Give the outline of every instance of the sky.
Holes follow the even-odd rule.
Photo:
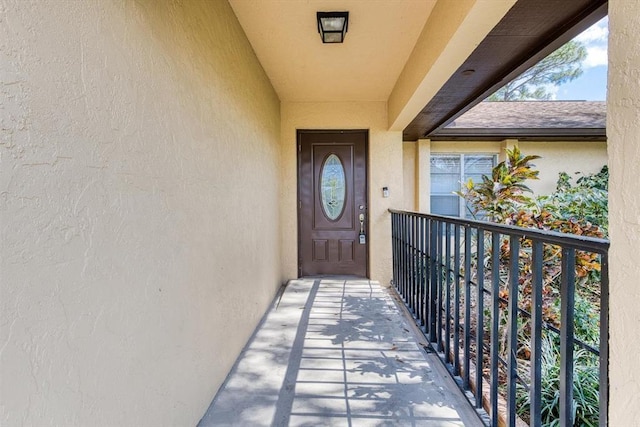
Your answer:
[[[573,100],[606,101],[607,65],[607,49],[608,27],[608,17],[605,17],[579,35],[575,39],[583,43],[587,50],[587,57],[582,65],[583,73],[580,77],[573,81],[557,87],[552,88],[554,95],[553,99],[560,100]]]

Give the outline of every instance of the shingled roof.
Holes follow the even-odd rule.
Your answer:
[[[455,138],[456,139],[476,137],[480,139],[503,139],[509,137],[516,137],[522,139],[606,139],[606,103],[598,101],[524,101],[520,102],[481,102],[447,126],[429,135],[433,139]]]

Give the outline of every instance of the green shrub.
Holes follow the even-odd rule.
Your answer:
[[[606,166],[598,173],[579,177],[573,184],[573,178],[564,172],[560,174],[555,192],[549,196],[534,197],[526,184],[526,180],[539,178],[532,162],[540,156],[524,156],[516,146],[506,152],[507,158],[493,169],[491,177],[485,176],[479,184],[469,180],[457,194],[465,199],[475,217],[479,214],[493,222],[594,237],[605,237],[608,224],[607,214],[608,171]],[[597,254],[576,251],[576,282],[574,332],[577,339],[597,348],[600,339],[599,331],[600,260]],[[584,349],[576,349],[574,353],[574,426],[598,426],[598,399],[599,379],[598,358]],[[543,340],[542,365],[542,419],[545,426],[559,425],[559,393],[560,359],[558,338],[555,334]],[[558,328],[561,322],[559,305],[561,261],[561,247],[545,243],[543,251],[543,321]],[[528,312],[531,308],[532,273],[531,268],[531,241],[521,240],[519,258],[519,308]],[[524,320],[518,330],[520,376],[527,379],[530,354],[530,324]],[[507,239],[503,239],[500,250],[500,276],[503,281],[499,292],[503,298],[510,298],[506,283],[510,247]],[[528,419],[529,396],[524,386],[519,386],[517,392],[518,414]],[[505,357],[506,348],[501,345],[501,356]],[[501,321],[502,337],[506,328]]]
[[[597,173],[583,176],[577,179],[575,184],[571,185],[571,176],[561,171],[557,184],[556,190],[552,195],[538,197],[536,202],[540,210],[546,210],[553,213],[555,217],[562,218],[566,220],[583,221],[597,226],[603,230],[605,236],[608,228],[608,169],[606,165]]]
[[[583,427],[598,426],[599,402],[599,371],[597,357],[583,349],[579,349],[574,352],[573,405],[574,426]],[[542,398],[541,418],[543,426],[550,426],[554,427],[560,425],[560,354],[558,340],[546,336],[542,342],[541,366],[542,370],[541,386]],[[517,391],[516,399],[519,417],[528,418],[530,404],[530,394],[521,386]]]

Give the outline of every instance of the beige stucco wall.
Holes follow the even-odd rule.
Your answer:
[[[182,426],[196,425],[280,284],[279,177],[279,101],[226,1],[6,1],[0,2],[0,214],[1,218],[0,423],[4,426]]]
[[[471,153],[494,154],[499,154],[502,146],[501,142],[485,141],[431,141],[430,148],[431,153]]]
[[[403,199],[404,201],[402,205],[403,209],[414,211],[418,209],[417,204],[418,196],[416,193],[417,188],[416,183],[417,179],[416,168],[416,158],[420,156],[416,156],[416,145],[419,143],[412,141],[403,142]]]
[[[283,102],[281,108],[281,144],[282,186],[281,191],[282,263],[283,279],[297,277],[297,169],[296,129],[369,129],[369,204],[368,208],[370,233],[369,240],[370,245],[369,260],[371,278],[387,286],[392,277],[391,248],[391,233],[389,208],[401,206],[403,202],[402,151],[402,136],[400,131],[387,131],[386,102],[306,103]],[[390,197],[382,198],[382,189],[385,185],[390,191]]]
[[[540,171],[539,180],[530,180],[527,184],[536,195],[549,194],[555,190],[559,172],[563,171],[571,174],[575,177],[574,173],[588,174],[598,172],[607,162],[607,142],[587,141],[583,142],[569,141],[563,142],[525,141],[509,140],[500,142],[480,141],[432,141],[424,140],[421,145],[423,154],[428,160],[422,162],[423,170],[428,162],[429,154],[469,153],[498,154],[499,161],[503,160],[505,147],[511,147],[517,142],[524,155],[539,155],[543,158],[534,161],[536,169]],[[430,178],[428,173],[422,173],[422,178],[418,179],[417,170],[415,166],[418,153],[415,148],[415,142],[404,143],[403,150],[403,157],[405,206],[417,205],[417,196],[429,194]]]
[[[575,172],[579,172],[583,175],[599,172],[607,162],[607,143],[603,141],[571,141],[563,142],[559,141],[549,142],[519,141],[519,148],[526,155],[538,155],[542,157],[532,162],[540,172],[538,180],[531,180],[527,185],[537,194],[549,194],[555,191],[558,177],[560,172],[566,172],[576,178]]]
[[[607,128],[609,144],[610,183],[609,202],[610,225],[609,230],[611,242],[610,257],[610,421],[610,427],[624,427],[637,424],[640,419],[640,373],[638,367],[638,355],[640,351],[640,311],[638,307],[640,299],[640,194],[638,190],[640,184],[640,48],[640,2],[628,0],[610,0],[609,5],[609,64],[607,110]]]

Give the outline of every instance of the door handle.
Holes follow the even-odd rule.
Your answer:
[[[359,243],[362,244],[366,244],[366,238],[364,228],[364,223],[365,217],[364,213],[360,213],[359,216],[360,228],[359,239]]]

